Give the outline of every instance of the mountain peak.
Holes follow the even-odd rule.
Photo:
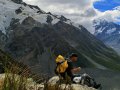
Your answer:
[[[98,19],[93,21],[93,25],[95,29],[95,33],[94,34],[96,35],[101,34],[105,34],[110,35],[108,34],[113,34],[117,33],[118,34],[120,26],[120,25],[117,24],[113,22],[102,19]]]
[[[113,22],[108,21],[104,20],[94,20],[93,22],[95,30],[94,36],[95,34],[95,36],[106,44],[110,46],[119,53],[120,53],[120,48],[119,50],[120,44],[120,25]]]

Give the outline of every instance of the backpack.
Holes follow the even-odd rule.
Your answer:
[[[92,82],[93,80],[89,75],[85,73],[86,74],[81,75],[81,81],[79,82],[83,85],[86,85],[90,87],[92,86]]]
[[[83,74],[81,77],[81,79],[80,83],[83,85],[87,85],[88,87],[92,87],[96,89],[100,88],[101,90],[102,88],[101,84],[97,84],[95,80],[87,74]]]
[[[57,67],[56,65],[55,73],[58,74],[64,73],[68,67],[68,65],[67,61],[62,55],[58,55],[57,59],[56,57],[56,61]]]

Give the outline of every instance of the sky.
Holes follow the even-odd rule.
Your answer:
[[[88,29],[91,33],[94,33],[93,22],[93,20],[105,19],[106,20],[112,22],[110,21],[118,23],[120,22],[120,0],[22,0],[25,2],[33,5],[37,5],[43,10],[47,12],[52,12],[54,14],[63,15],[68,18],[72,20],[74,22],[82,25]]]

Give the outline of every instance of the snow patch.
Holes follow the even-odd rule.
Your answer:
[[[103,32],[103,29],[102,28],[98,28],[100,29],[96,30],[95,35],[97,35]]]
[[[114,33],[112,32],[116,31],[116,28],[114,28],[107,30],[107,32],[105,33],[109,34]]]

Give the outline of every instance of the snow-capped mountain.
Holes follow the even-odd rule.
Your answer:
[[[17,60],[19,60],[30,66],[38,68],[33,70],[39,73],[40,72],[46,72],[50,74],[54,72],[54,65],[55,56],[59,55],[60,54],[66,56],[71,53],[73,52],[78,53],[78,54],[80,58],[78,62],[77,61],[77,65],[83,67],[87,67],[105,69],[120,70],[120,65],[118,65],[120,57],[114,50],[107,46],[93,35],[85,28],[81,25],[76,24],[74,23],[69,19],[61,15],[55,15],[50,12],[47,13],[36,6],[27,4],[23,2],[20,0],[0,0],[0,48],[4,51],[8,53]],[[111,66],[114,64],[116,66]]]
[[[95,31],[94,35],[99,39],[101,40],[106,44],[110,46],[114,49],[119,53],[120,53],[120,25],[117,24],[113,22],[109,22],[105,20],[96,20],[92,23],[94,23]]]
[[[35,20],[42,23],[48,23],[55,24],[59,21],[64,21],[64,22],[69,24],[73,24],[78,27],[80,26],[76,24],[75,24],[68,19],[61,15],[61,16],[51,14],[50,12],[47,13],[42,10],[37,6],[30,5],[25,3],[20,0],[0,0],[0,30],[5,34],[7,33],[7,29],[10,25],[10,21],[11,22],[13,18],[16,19],[18,19],[20,23],[26,18],[29,16],[29,17],[33,17],[34,19]],[[47,20],[48,19],[50,20]]]

